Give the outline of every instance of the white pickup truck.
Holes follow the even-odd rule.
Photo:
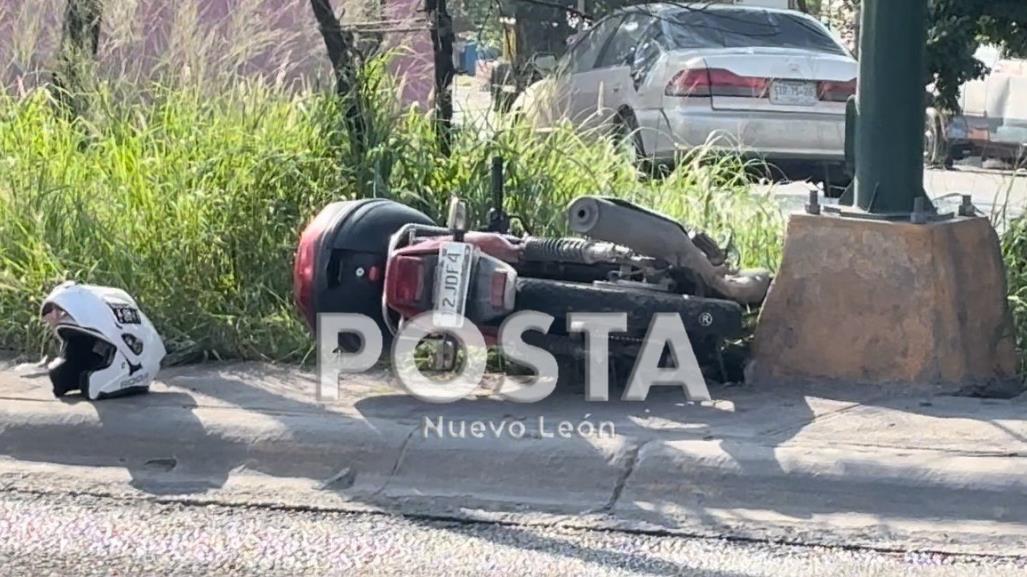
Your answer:
[[[960,101],[961,114],[949,117],[934,109],[929,109],[926,129],[925,158],[929,163],[950,165],[954,161],[970,156],[999,159],[1011,163],[1023,162],[1027,148],[1027,61],[1005,57],[999,48],[988,46],[979,49],[975,56],[992,70],[985,78],[968,82],[961,88]]]

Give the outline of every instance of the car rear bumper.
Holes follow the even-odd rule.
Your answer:
[[[696,106],[671,106],[638,114],[640,125],[655,129],[641,131],[646,154],[659,160],[671,160],[682,151],[707,146],[719,152],[736,152],[771,159],[826,162],[844,162],[845,114],[719,110]]]

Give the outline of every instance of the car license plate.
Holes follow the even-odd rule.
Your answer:
[[[472,245],[460,242],[446,242],[439,248],[439,262],[436,270],[435,299],[433,322],[439,328],[459,329],[463,326],[471,272]]]
[[[818,100],[816,82],[785,80],[775,80],[771,86],[770,99],[772,104],[795,106],[813,106]]]

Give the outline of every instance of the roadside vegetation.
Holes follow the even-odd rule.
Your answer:
[[[540,136],[519,125],[456,128],[450,156],[440,150],[428,111],[402,108],[380,58],[368,60],[356,81],[359,108],[367,122],[357,147],[343,120],[346,111],[329,88],[328,74],[304,84],[293,81],[311,62],[289,62],[299,41],[266,29],[253,0],[242,1],[230,24],[234,34],[218,41],[199,27],[197,17],[184,2],[168,33],[173,49],[154,63],[133,57],[147,41],[139,26],[113,8],[105,14],[104,37],[95,60],[73,74],[81,86],[61,97],[54,94],[45,69],[56,59],[40,56],[42,20],[60,16],[61,1],[23,2],[0,54],[0,145],[0,348],[32,356],[44,354],[51,339],[36,318],[40,301],[53,286],[66,279],[120,286],[136,296],[166,338],[172,362],[214,358],[255,358],[294,362],[308,358],[313,343],[292,305],[290,277],[295,242],[303,226],[329,201],[378,196],[411,204],[438,220],[451,193],[466,198],[480,223],[489,203],[489,165],[496,154],[506,159],[507,208],[538,235],[563,233],[563,209],[571,199],[584,194],[607,194],[627,198],[704,229],[732,248],[736,264],[777,268],[783,235],[783,217],[771,199],[752,195],[745,167],[738,161],[698,152],[684,158],[676,170],[665,178],[641,180],[628,154],[604,138],[583,137],[564,127]],[[1007,224],[1002,242],[1009,270],[1010,303],[1017,319],[1020,348],[1027,344],[1027,222],[1021,220]],[[282,62],[275,72],[258,77],[248,63],[257,54]]]
[[[1009,305],[1014,317],[1021,375],[1027,375],[1027,316],[1027,217],[1021,216],[1008,223],[1007,227],[1002,234],[1002,247],[1007,269],[1007,286],[1009,297]]]
[[[773,266],[779,257],[782,218],[770,200],[751,196],[742,164],[695,153],[667,178],[641,181],[627,154],[606,139],[578,137],[567,127],[542,136],[519,124],[495,130],[456,129],[451,156],[441,154],[429,113],[399,107],[380,58],[367,64],[360,80],[362,109],[371,120],[359,151],[353,151],[336,99],[324,90],[275,87],[273,83],[241,77],[217,85],[168,77],[131,81],[115,76],[102,78],[74,97],[85,113],[69,118],[45,87],[0,95],[0,336],[0,347],[31,355],[43,355],[49,338],[36,318],[40,301],[54,285],[66,279],[121,286],[137,297],[168,343],[172,362],[211,358],[257,358],[291,362],[306,359],[313,344],[291,304],[291,275],[294,246],[303,225],[331,200],[376,196],[394,198],[439,218],[451,193],[465,197],[481,223],[489,202],[489,165],[496,154],[507,159],[508,210],[524,219],[533,234],[561,233],[564,207],[579,194],[610,194],[634,200],[705,229],[732,247],[742,265]]]

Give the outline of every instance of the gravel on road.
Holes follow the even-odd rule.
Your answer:
[[[718,577],[815,575],[1022,576],[1027,574],[1027,559],[955,556],[932,553],[888,553],[875,551],[675,537],[633,533],[430,520],[387,515],[305,511],[217,505],[201,506],[136,499],[122,500],[97,496],[10,492],[0,492],[0,565],[5,576],[220,576],[251,575],[296,577],[306,575],[489,576],[496,575],[567,576],[690,575]]]

